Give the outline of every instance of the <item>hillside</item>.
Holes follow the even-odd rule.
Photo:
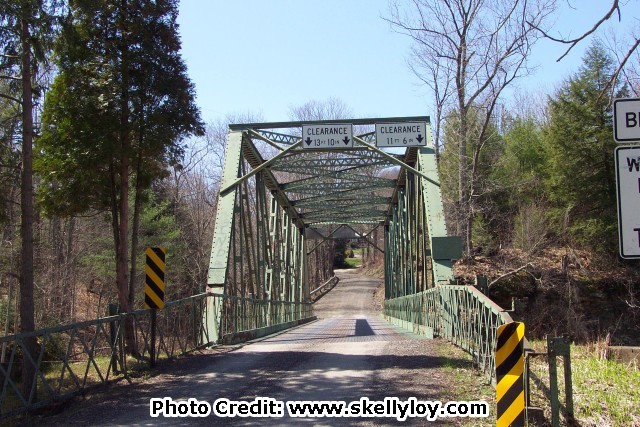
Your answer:
[[[640,268],[638,262],[623,262],[615,260],[604,260],[585,250],[572,249],[567,247],[550,247],[533,256],[512,248],[503,249],[493,256],[476,255],[469,263],[457,262],[454,269],[456,277],[463,283],[473,284],[476,275],[485,275],[488,279],[490,297],[507,310],[511,307],[513,297],[521,299],[514,317],[524,320],[527,325],[529,337],[542,338],[546,334],[559,334],[568,333],[578,342],[591,342],[603,339],[609,334],[613,345],[640,345]]]

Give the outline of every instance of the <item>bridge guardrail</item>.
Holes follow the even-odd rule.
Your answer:
[[[324,283],[315,289],[309,292],[309,298],[311,302],[315,303],[323,296],[332,289],[340,282],[338,276],[334,275]]]
[[[6,358],[0,364],[0,419],[49,405],[65,399],[96,386],[135,375],[136,370],[143,369],[150,365],[151,343],[151,310],[144,309],[97,319],[42,329],[33,332],[0,337],[0,346],[4,346]],[[284,323],[312,315],[311,303],[259,300],[202,293],[194,296],[166,303],[165,308],[156,312],[155,359],[170,359],[211,344],[207,318],[209,312],[206,308],[208,300],[215,305],[224,304],[223,317],[221,327],[225,334]],[[125,352],[124,330],[126,322],[133,322],[135,350],[135,356],[131,356],[131,351]],[[35,381],[30,385],[25,385],[22,379],[23,362],[35,366]],[[37,355],[25,358],[24,346],[25,338],[36,337],[38,344]]]
[[[495,382],[495,351],[496,329],[501,325],[512,321],[510,315],[473,286],[447,285],[440,285],[425,291],[396,298],[385,301],[385,316],[429,328],[433,331],[434,336],[442,336],[471,354],[474,361],[484,373],[490,381]]]
[[[238,297],[224,296],[226,302],[223,308],[221,331],[222,337],[241,332],[260,329],[280,324],[290,323],[297,320],[309,318],[313,315],[313,309],[311,303],[307,302],[296,302],[273,300],[256,299],[244,297]]]

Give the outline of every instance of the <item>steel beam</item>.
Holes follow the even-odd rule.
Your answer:
[[[408,122],[413,122],[420,121],[428,123],[430,122],[429,116],[412,116],[408,117],[398,117],[355,119],[322,120],[306,121],[273,122],[261,123],[233,124],[229,124],[229,129],[233,131],[239,131],[251,129],[274,129],[297,128],[309,125],[336,124],[353,124],[354,126],[363,125],[372,125],[378,123],[390,123],[407,121]]]
[[[422,173],[431,178],[421,181],[421,188],[430,242],[430,247],[433,252],[438,252],[438,245],[445,243],[441,240],[439,243],[435,238],[448,236],[447,232],[440,187],[433,184],[433,180],[437,179],[437,165],[434,148],[432,148],[431,133],[427,131],[428,141],[428,146],[420,148],[417,156],[418,166]],[[453,279],[452,261],[456,258],[454,252],[453,257],[446,258],[444,257],[436,257],[433,261],[433,276],[435,284],[449,284]],[[450,239],[456,240],[456,237]]]
[[[236,186],[231,191],[219,195],[217,206],[217,211],[208,274],[208,287],[207,292],[217,295],[225,295],[225,285],[228,272],[229,259],[231,246],[231,236],[234,225],[234,214],[236,198]],[[225,157],[222,174],[222,185],[227,185],[235,180],[240,173],[241,145],[243,136],[242,132],[229,132],[225,150]],[[209,298],[207,302],[207,312],[204,319],[207,323],[207,328],[209,332],[209,340],[216,343],[221,337],[220,333],[222,314],[222,306],[214,303],[216,298]]]

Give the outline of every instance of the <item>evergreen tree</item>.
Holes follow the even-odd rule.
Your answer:
[[[91,209],[110,211],[116,261],[116,283],[121,311],[130,311],[134,296],[130,278],[135,276],[135,261],[129,266],[129,194],[134,193],[133,228],[131,258],[135,260],[137,249],[137,235],[142,191],[164,175],[167,167],[180,161],[183,153],[182,139],[189,135],[201,133],[203,128],[195,102],[194,89],[186,74],[186,68],[180,56],[177,20],[178,0],[72,0],[69,4],[69,14],[56,50],[59,73],[45,102],[42,137],[36,142],[39,155],[36,166],[44,182],[38,197],[49,213],[73,215]]]
[[[466,157],[472,159],[471,163],[473,167],[469,170],[469,177],[473,184],[470,188],[470,214],[473,230],[478,232],[472,246],[479,245],[486,249],[490,249],[494,241],[491,228],[498,229],[498,227],[491,227],[491,223],[495,222],[497,213],[494,201],[498,195],[492,175],[502,151],[501,143],[502,139],[493,123],[483,124],[486,119],[484,110],[480,108],[473,108],[467,115],[467,130],[470,142],[466,144]],[[464,228],[459,225],[464,222],[459,216],[464,214],[460,209],[460,203],[458,199],[459,179],[459,138],[460,116],[457,112],[453,112],[445,118],[444,128],[443,149],[440,159],[439,166],[443,196],[448,225],[452,228],[449,233],[455,235],[464,235]]]
[[[503,152],[490,175],[500,190],[493,199],[501,216],[498,226],[502,242],[513,246],[531,254],[542,248],[546,242],[549,234],[549,228],[547,215],[548,205],[548,197],[545,190],[545,180],[548,164],[542,127],[532,115],[507,120],[503,142]]]
[[[40,66],[46,61],[49,50],[51,36],[54,32],[56,0],[14,0],[0,3],[0,78],[5,81],[1,87],[0,98],[9,101],[19,108],[19,128],[18,137],[20,141],[20,217],[21,256],[20,263],[20,331],[25,333],[35,330],[34,295],[34,268],[33,225],[34,221],[33,162],[33,141],[35,129],[34,110],[34,101],[40,94],[39,88],[35,83],[40,76]],[[32,385],[35,374],[35,366],[25,357],[23,361],[23,394],[28,397],[32,391]],[[36,348],[36,337],[26,337],[24,349],[35,360]]]
[[[566,226],[569,232],[577,241],[597,249],[605,248],[613,250],[616,236],[616,201],[613,151],[615,147],[612,131],[612,114],[607,96],[602,93],[610,79],[614,68],[612,61],[601,44],[595,43],[588,49],[579,72],[567,81],[550,102],[550,122],[545,131],[545,138],[549,160],[547,187],[549,196],[556,208],[554,212],[557,220]],[[617,96],[622,96],[621,89],[616,88]]]

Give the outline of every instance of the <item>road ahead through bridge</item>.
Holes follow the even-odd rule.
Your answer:
[[[448,365],[467,362],[437,356],[432,341],[418,338],[386,323],[374,303],[374,293],[381,281],[359,275],[355,270],[339,272],[340,283],[316,304],[318,320],[281,334],[232,348],[214,349],[164,365],[160,374],[137,384],[112,386],[105,391],[74,401],[60,414],[36,419],[37,424],[62,425],[229,425],[275,425],[304,423],[311,425],[428,425],[426,419],[410,419],[403,423],[391,418],[317,418],[311,419],[219,418],[212,414],[205,418],[150,418],[149,399],[167,397],[177,400],[195,399],[212,403],[217,399],[224,398],[236,401],[250,401],[258,397],[268,397],[281,401],[320,400],[355,401],[367,396],[370,400],[382,400],[386,397],[397,397],[403,400],[413,396],[420,400],[450,400],[455,397],[448,392],[450,370],[442,369],[445,359]],[[463,424],[470,419],[447,419],[451,424]],[[481,396],[463,396],[471,401]]]

